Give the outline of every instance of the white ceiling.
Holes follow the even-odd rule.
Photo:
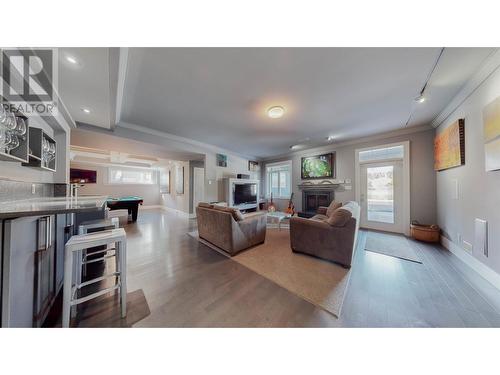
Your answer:
[[[409,126],[428,124],[436,117],[494,49],[490,48],[446,48],[426,89],[427,102],[417,105],[412,101],[420,92],[440,52],[438,48],[129,48],[121,111],[121,121],[208,143],[244,154],[265,157],[287,153],[290,145],[304,142],[310,145],[325,144],[324,138],[332,134],[336,141],[346,140],[402,128],[413,112]],[[78,70],[61,61],[59,84],[61,96],[76,121],[107,128],[111,126],[110,118],[116,104],[110,96],[110,73],[108,49],[80,48],[76,49],[60,49],[61,60],[65,53],[72,53],[82,61],[82,67]],[[287,111],[282,119],[268,119],[265,109],[274,105],[283,105]],[[92,111],[90,115],[84,114],[80,109],[89,106]]]

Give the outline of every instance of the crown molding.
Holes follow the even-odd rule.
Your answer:
[[[439,115],[435,117],[431,124],[435,129],[439,126],[466,100],[481,86],[483,82],[489,78],[500,66],[500,49],[497,49],[490,54],[484,61],[479,69],[465,84],[458,93],[444,109]]]
[[[259,161],[265,162],[270,161],[279,160],[285,158],[289,158],[293,156],[299,156],[308,153],[312,153],[330,151],[334,148],[336,149],[342,147],[364,143],[394,137],[426,131],[434,129],[428,125],[422,125],[420,126],[408,127],[374,135],[345,141],[343,142],[335,142],[322,146],[318,146],[309,148],[305,148],[291,152],[275,156],[260,159]]]
[[[217,153],[224,153],[240,157],[244,159],[253,160],[259,160],[255,156],[251,156],[238,153],[221,147],[187,138],[175,135],[162,131],[154,129],[131,123],[125,122],[120,121],[117,125],[117,127],[136,131],[142,133],[160,137],[165,138],[172,141],[186,144],[190,146],[194,146]]]

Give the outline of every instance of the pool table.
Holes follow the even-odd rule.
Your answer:
[[[138,210],[139,204],[143,205],[143,201],[142,197],[134,196],[127,196],[119,198],[107,198],[107,205],[110,210],[127,209],[130,216],[131,213],[133,223],[137,220]]]

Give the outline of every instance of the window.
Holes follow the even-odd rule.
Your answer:
[[[272,192],[273,198],[289,198],[291,194],[291,173],[292,167],[291,161],[284,162],[269,164],[266,166],[267,182],[267,195],[270,196]]]
[[[109,184],[156,184],[156,176],[154,170],[142,169],[130,169],[126,168],[110,167],[108,171],[108,180]]]
[[[396,146],[388,147],[368,150],[359,152],[359,162],[363,163],[364,162],[369,162],[381,160],[394,159],[404,159],[404,145],[398,145]]]

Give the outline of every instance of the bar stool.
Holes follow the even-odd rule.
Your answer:
[[[98,230],[100,231],[110,229],[119,229],[119,222],[118,218],[111,218],[109,219],[99,219],[95,220],[85,221],[80,224],[78,228],[78,235],[86,234],[90,231],[94,232]],[[77,270],[80,270],[81,270],[83,265],[83,275],[85,278],[87,269],[87,264],[97,262],[108,258],[115,255],[109,255],[109,251],[114,249],[105,248],[107,249],[92,252],[88,254],[86,249],[82,250],[82,257],[77,257],[76,266]],[[76,274],[78,283],[82,282],[81,281],[81,277],[82,273],[79,271]],[[89,261],[88,256],[93,256],[103,254],[103,257],[95,258]]]
[[[63,300],[63,306],[62,327],[69,327],[71,310],[72,307],[118,289],[120,293],[121,315],[122,318],[126,317],[126,234],[123,228],[119,228],[98,232],[72,236],[65,246],[64,273]],[[74,253],[78,259],[82,257],[81,252],[87,248],[115,244],[115,248],[116,268],[115,272],[111,273],[83,282],[78,282],[81,278],[77,269],[77,276],[73,275],[74,267]],[[107,279],[113,277],[116,284],[83,297],[77,297],[77,292],[84,287]],[[74,279],[78,280],[73,284]]]

